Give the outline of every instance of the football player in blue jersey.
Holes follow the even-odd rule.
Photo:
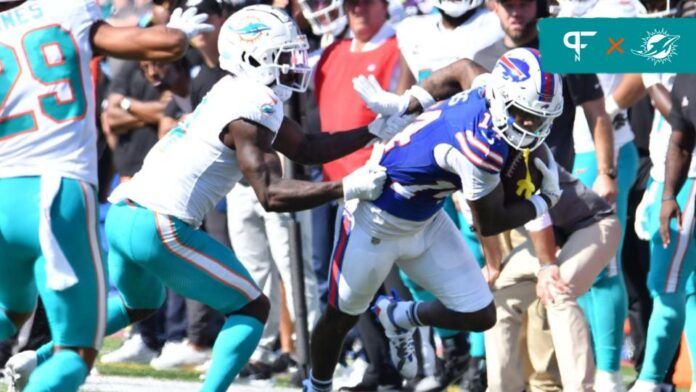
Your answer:
[[[415,375],[417,368],[412,337],[415,327],[426,325],[455,330],[485,331],[495,325],[495,308],[489,287],[476,262],[455,227],[442,210],[444,198],[456,190],[462,190],[473,213],[473,223],[484,242],[493,240],[490,236],[519,226],[543,214],[557,202],[561,195],[555,161],[543,142],[549,132],[552,120],[561,114],[563,104],[560,76],[541,71],[539,53],[532,49],[520,48],[508,52],[498,61],[485,87],[471,89],[433,106],[386,144],[380,164],[386,168],[388,176],[382,195],[372,202],[360,202],[354,212],[344,214],[334,249],[330,271],[329,305],[313,332],[311,344],[312,371],[304,386],[307,391],[331,391],[332,376],[345,334],[367,308],[382,282],[395,263],[418,283],[437,297],[434,301],[404,302],[383,296],[379,297],[373,307],[389,338],[392,357],[402,374]],[[536,187],[526,166],[527,176],[519,180],[526,197],[515,198],[506,193],[501,172],[513,162],[529,164],[530,151],[534,151],[539,191],[535,192]],[[435,101],[421,89],[411,95],[424,108]],[[485,255],[495,260],[499,255]]]

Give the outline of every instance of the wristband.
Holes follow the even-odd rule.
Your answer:
[[[612,121],[621,109],[616,102],[611,94],[605,97],[605,110],[606,112],[609,116]]]
[[[436,102],[432,95],[419,85],[414,85],[407,91],[409,95],[413,97],[420,103],[421,107],[425,110],[436,103]]]
[[[676,201],[676,197],[674,196],[663,196],[661,200],[662,202],[671,201]]]
[[[542,196],[538,195],[534,195],[530,198],[526,200],[530,202],[531,202],[535,209],[536,213],[535,219],[541,216],[548,211],[549,207],[549,205],[545,199]]]
[[[126,97],[124,97],[120,102],[119,104],[120,108],[127,112],[128,112],[132,105],[132,103],[130,99]]]
[[[536,274],[537,278],[539,274],[544,270],[549,268],[553,266],[556,266],[556,264],[547,264],[540,266],[541,267],[537,270]]]

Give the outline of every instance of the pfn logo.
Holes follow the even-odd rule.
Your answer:
[[[575,62],[579,62],[581,58],[581,50],[587,47],[588,44],[582,42],[582,37],[591,37],[596,35],[598,31],[572,31],[565,34],[563,40],[565,46],[570,49],[574,50],[575,54]]]

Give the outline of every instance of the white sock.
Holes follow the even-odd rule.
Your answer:
[[[423,325],[418,318],[417,313],[417,309],[421,302],[405,301],[397,302],[393,312],[393,319],[395,324],[399,327],[405,329],[410,329],[418,327]]]

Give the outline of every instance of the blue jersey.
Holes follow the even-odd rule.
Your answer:
[[[476,169],[469,171],[474,174],[480,171],[496,174],[501,171],[508,153],[508,144],[503,141],[492,128],[492,121],[482,89],[473,89],[454,96],[423,113],[385,146],[385,152],[380,164],[386,168],[388,176],[384,191],[378,199],[373,202],[376,206],[396,217],[413,221],[423,221],[433,216],[442,206],[446,197],[462,187],[461,173],[456,173],[442,168],[438,163],[434,153],[436,146],[444,144],[461,152]]]

